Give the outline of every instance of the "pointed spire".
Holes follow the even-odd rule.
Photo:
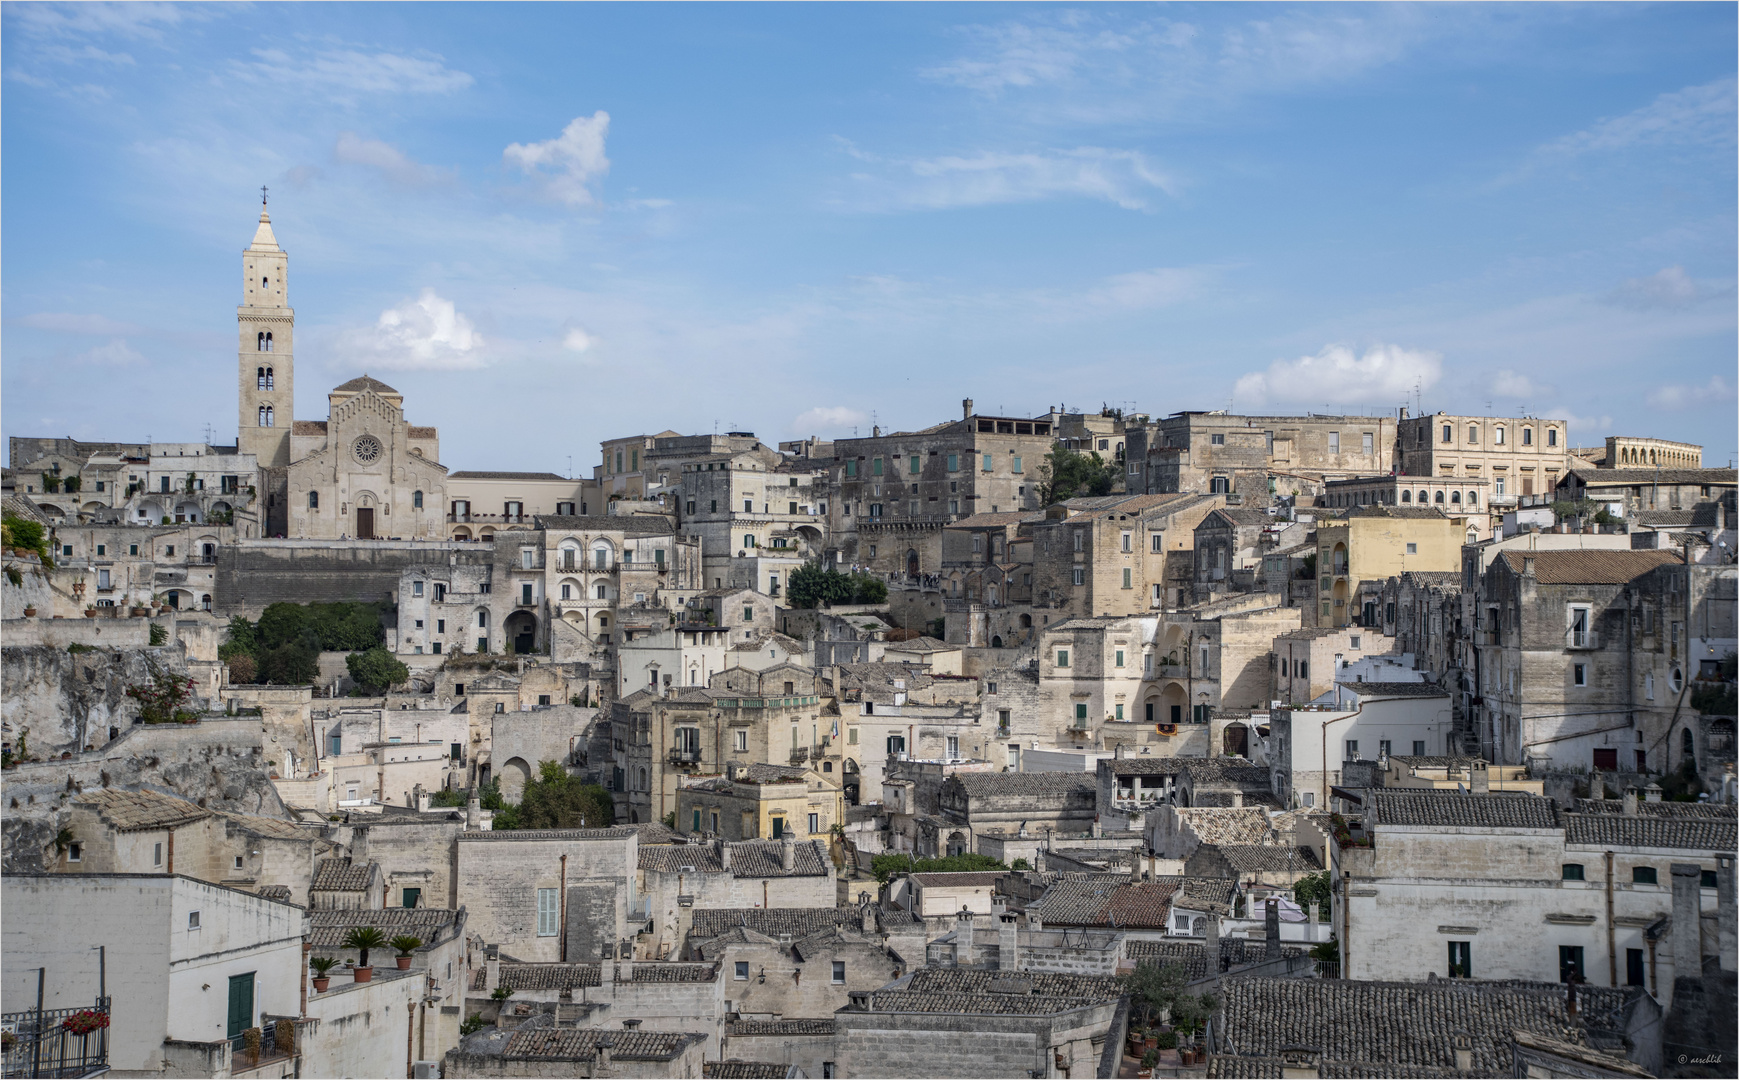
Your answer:
[[[281,251],[272,229],[268,213],[263,208],[259,218],[259,224],[249,250],[264,251]]]

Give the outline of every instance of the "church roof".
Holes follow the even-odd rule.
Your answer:
[[[269,216],[266,212],[262,211],[257,229],[249,250],[260,250],[277,251],[281,250],[275,238],[270,222]]]
[[[360,392],[366,390],[372,390],[378,393],[393,394],[400,393],[386,384],[366,375],[364,375],[348,381],[334,388],[332,392],[343,392],[347,391]]]

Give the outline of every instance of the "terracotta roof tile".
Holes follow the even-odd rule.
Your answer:
[[[1645,550],[1597,550],[1535,551],[1506,551],[1501,553],[1512,572],[1523,573],[1525,559],[1533,560],[1536,580],[1543,584],[1625,584],[1662,565],[1682,563],[1683,559],[1677,551]]]
[[[307,912],[307,921],[313,946],[318,949],[338,949],[345,934],[350,928],[373,926],[385,932],[388,938],[407,934],[422,938],[425,944],[439,940],[458,917],[458,911],[438,908],[385,908],[381,909],[312,909]]]
[[[1383,825],[1445,827],[1554,829],[1562,827],[1555,803],[1549,799],[1528,794],[1472,794],[1461,791],[1411,790],[1376,790],[1372,797],[1373,823],[1379,830]]]
[[[502,1059],[525,1060],[589,1060],[596,1057],[601,1040],[608,1040],[611,1058],[617,1060],[668,1061],[678,1057],[691,1043],[705,1039],[705,1035],[638,1030],[622,1030],[612,1031],[564,1028],[522,1027],[509,1038],[501,1055]]]
[[[315,890],[326,891],[362,891],[368,888],[372,879],[371,868],[373,864],[353,865],[351,857],[328,857],[317,862],[311,888]]]

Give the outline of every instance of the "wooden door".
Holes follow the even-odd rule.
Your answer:
[[[243,974],[229,977],[229,989],[227,1034],[232,1040],[253,1026],[254,973]]]
[[[356,535],[358,539],[374,539],[374,508],[358,508],[356,512]]]

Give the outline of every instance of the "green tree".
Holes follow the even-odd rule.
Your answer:
[[[1157,1014],[1172,1009],[1188,980],[1187,973],[1181,964],[1174,962],[1161,964],[1149,961],[1139,962],[1133,973],[1119,979],[1142,1010],[1144,1023],[1151,1024]]]
[[[1329,921],[1331,917],[1332,894],[1329,870],[1324,870],[1315,874],[1300,878],[1293,888],[1295,902],[1308,911],[1308,904],[1313,902],[1321,904],[1320,921]]]
[[[346,663],[352,678],[358,686],[370,691],[383,691],[396,684],[404,682],[409,676],[409,669],[382,646],[376,646],[364,652],[353,652],[347,656]]]
[[[1039,493],[1041,505],[1047,506],[1078,496],[1102,496],[1111,493],[1120,472],[1115,463],[1103,461],[1096,452],[1081,453],[1056,445],[1039,468]]]
[[[255,626],[247,618],[238,615],[232,617],[229,623],[227,640],[219,647],[219,659],[227,661],[239,655],[245,655],[256,658],[259,647],[259,638]]]
[[[280,602],[266,606],[256,626],[258,644],[266,649],[275,649],[291,643],[300,642],[305,632],[311,630],[308,609],[300,604]],[[317,648],[317,636],[315,642]]]
[[[787,585],[787,598],[792,607],[807,608],[848,602],[879,603],[886,600],[887,592],[885,584],[868,574],[846,575],[831,569],[823,569],[818,562],[810,561],[792,573]]]
[[[986,855],[970,853],[952,856],[916,859],[905,853],[890,853],[872,857],[871,868],[878,880],[885,883],[891,877],[898,874],[937,872],[970,872],[1003,870],[1010,869],[999,860]]]
[[[886,602],[888,595],[888,590],[885,582],[869,574],[860,572],[849,579],[852,592],[853,601],[860,604],[878,604]]]
[[[498,786],[492,781],[485,789],[493,788],[492,797],[482,800],[486,806],[493,801],[495,813],[492,828],[500,829],[598,828],[614,824],[614,804],[609,792],[600,785],[586,783],[580,778],[569,774],[559,761],[539,762],[539,775],[527,783],[520,803],[517,807],[507,806],[501,801]]]
[[[290,643],[277,648],[262,648],[259,653],[257,678],[263,683],[279,685],[311,685],[319,677],[317,649],[301,643]]]

